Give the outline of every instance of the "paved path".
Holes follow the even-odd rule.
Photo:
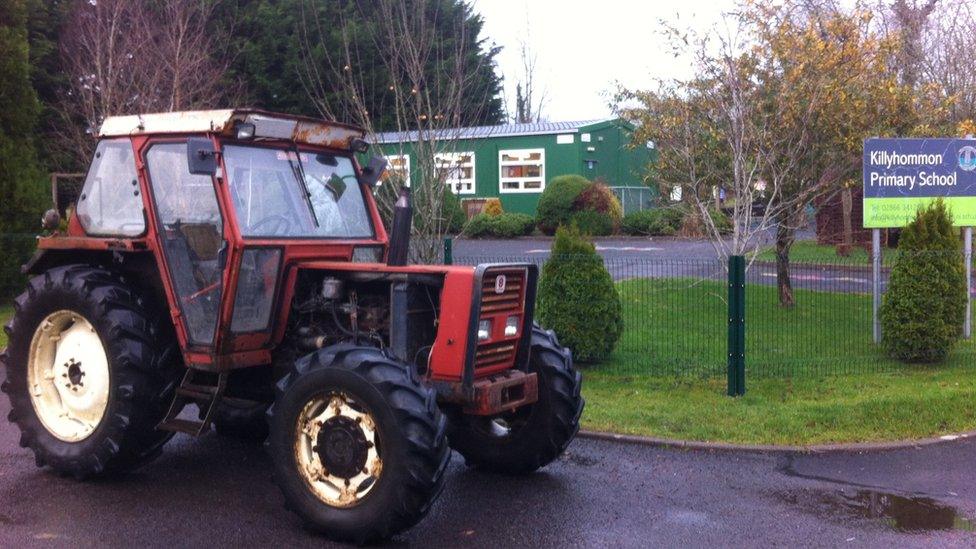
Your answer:
[[[976,440],[878,454],[797,456],[711,453],[670,450],[578,439],[560,461],[529,477],[509,478],[468,470],[455,454],[443,496],[423,523],[393,541],[417,547],[517,547],[778,546],[891,547],[976,545],[976,537],[965,517],[976,517]],[[161,458],[121,480],[79,483],[36,468],[30,454],[17,446],[16,430],[4,422],[0,428],[0,547],[298,547],[320,547],[332,545],[303,531],[297,519],[282,507],[282,497],[270,479],[269,461],[262,448],[209,434],[196,442],[182,435],[173,440]],[[0,399],[0,415],[7,416],[6,399]],[[922,496],[916,503],[901,497]]]
[[[634,278],[667,278],[682,277],[721,280],[726,278],[725,266],[710,241],[673,238],[659,238],[629,239],[607,238],[596,240],[596,249],[604,259],[605,265],[615,280]],[[528,261],[541,265],[550,255],[551,240],[540,238],[507,240],[481,240],[459,239],[454,242],[454,257],[456,263],[472,264],[495,261]],[[792,265],[791,278],[794,287],[826,291],[871,293],[871,272],[866,264],[854,269]],[[748,283],[772,285],[776,283],[776,270],[771,264],[756,264],[748,272]]]

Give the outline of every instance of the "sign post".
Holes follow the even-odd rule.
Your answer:
[[[964,227],[964,256],[965,264],[967,296],[966,303],[966,315],[964,321],[963,334],[965,339],[971,338],[972,332],[971,306],[972,286],[972,227]]]
[[[943,198],[952,215],[955,226],[964,227],[964,238],[967,287],[967,299],[964,337],[971,338],[972,244],[972,226],[976,225],[976,139],[968,138],[909,138],[891,139],[873,138],[865,140],[863,156],[863,227],[872,229],[872,247],[873,337],[876,344],[882,337],[879,319],[882,263],[879,228],[903,228],[911,221],[919,208],[938,198]]]
[[[875,344],[881,343],[881,329],[879,316],[880,308],[881,286],[881,267],[882,261],[881,257],[880,234],[880,229],[872,229],[872,282],[873,340]]]

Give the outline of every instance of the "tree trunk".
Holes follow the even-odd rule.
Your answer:
[[[787,220],[787,223],[781,223],[777,226],[775,247],[776,263],[777,286],[780,305],[784,307],[792,307],[795,303],[790,277],[789,254],[792,245],[795,239],[795,230]]]
[[[853,200],[851,187],[845,185],[841,192],[843,223],[843,238],[841,246],[838,251],[840,255],[846,257],[851,253],[853,242],[853,233],[852,220]]]

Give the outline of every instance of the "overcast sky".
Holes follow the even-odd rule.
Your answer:
[[[668,52],[664,38],[657,31],[660,20],[678,21],[681,28],[692,27],[704,32],[720,20],[721,12],[733,8],[734,0],[683,0],[679,2],[644,0],[473,0],[474,9],[485,18],[484,35],[504,49],[498,58],[499,70],[505,78],[506,98],[513,103],[515,81],[521,62],[519,52],[520,40],[525,40],[537,55],[538,70],[537,79],[547,91],[548,101],[542,113],[551,121],[588,119],[610,116],[609,97],[618,81],[629,88],[644,88],[652,86],[656,78],[683,77],[689,74],[687,59],[676,59]]]

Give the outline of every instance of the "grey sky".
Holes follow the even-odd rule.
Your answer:
[[[506,96],[511,101],[520,64],[519,41],[525,38],[538,57],[538,80],[547,90],[548,102],[543,112],[546,118],[555,121],[605,117],[611,115],[608,94],[614,90],[616,80],[628,87],[642,88],[653,85],[654,79],[688,75],[688,60],[674,58],[667,50],[664,38],[657,32],[659,19],[677,20],[682,28],[691,27],[704,32],[719,20],[722,12],[733,8],[734,0],[683,0],[679,2],[666,2],[623,0],[473,0],[474,9],[485,18],[484,33],[488,38],[504,48],[498,59],[499,71],[505,76]]]

